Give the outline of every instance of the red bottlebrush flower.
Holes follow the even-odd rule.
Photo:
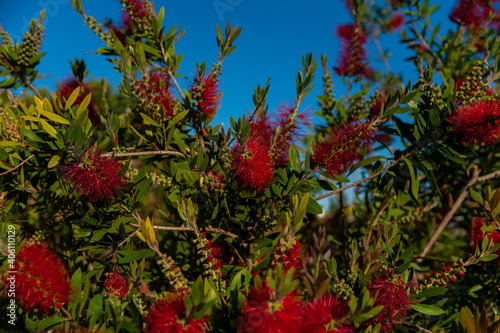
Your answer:
[[[481,100],[458,108],[451,114],[448,120],[451,126],[451,129],[460,140],[466,144],[471,145],[475,142],[482,143],[489,145],[496,143],[500,140],[500,101],[491,99],[492,100]]]
[[[277,165],[285,165],[288,161],[288,152],[291,145],[303,132],[304,127],[308,126],[309,122],[308,123],[309,116],[307,111],[298,112],[296,105],[292,104],[282,103],[278,109],[276,117],[272,123],[273,127],[280,127],[280,131],[275,144],[272,148],[271,155],[273,162]]]
[[[355,24],[341,25],[337,27],[337,34],[341,40],[340,58],[337,66],[334,71],[339,75],[351,76],[364,75],[367,65],[367,55],[364,46],[368,41],[368,37],[365,33],[363,28],[359,22],[355,23]]]
[[[399,29],[403,26],[405,22],[405,16],[399,13],[396,13],[391,15],[386,24],[386,28],[389,33],[391,33]]]
[[[257,115],[256,119],[250,123],[250,136],[257,138],[258,137],[262,143],[264,143],[267,147],[271,147],[271,140],[273,133],[273,128],[268,115]]]
[[[269,187],[274,172],[274,168],[270,158],[268,148],[257,138],[249,137],[244,148],[238,143],[233,147],[232,152],[233,159],[232,164],[234,175],[238,182],[247,188],[253,190],[261,190]]]
[[[408,284],[403,282],[400,276],[391,274],[388,270],[384,270],[383,272],[372,277],[369,285],[367,286],[371,296],[376,297],[375,306],[383,306],[382,311],[372,320],[382,323],[382,329],[385,331],[392,331],[394,324],[405,319],[409,311],[409,306],[413,303],[409,300],[409,296],[405,288],[410,284]]]
[[[303,312],[302,329],[301,333],[351,333],[355,331],[353,326],[342,323],[342,319],[346,316],[349,308],[348,302],[337,298],[335,295],[327,295],[309,302],[305,307]]]
[[[175,295],[172,300],[164,298],[158,301],[149,309],[148,314],[145,319],[146,323],[146,327],[145,332],[150,333],[179,333],[183,332],[194,333],[198,333],[205,332],[205,326],[206,318],[202,318],[197,320],[190,318],[186,318],[186,308],[183,297],[182,295]]]
[[[79,105],[84,100],[86,96],[92,93],[92,88],[88,85],[83,83],[78,80],[73,76],[68,76],[57,88],[55,92],[63,98],[67,99],[76,88],[80,87],[80,91],[73,105]],[[100,120],[99,116],[97,112],[97,108],[96,104],[91,101],[88,106],[88,117],[92,124],[97,128],[100,124]]]
[[[69,273],[62,261],[45,243],[31,243],[23,246],[16,256],[15,267],[13,270],[17,272],[16,281],[16,300],[18,305],[28,313],[35,309],[45,314],[52,314],[55,308],[67,303],[70,301],[72,290]]]
[[[113,296],[116,298],[126,297],[128,290],[128,280],[126,277],[122,277],[118,271],[116,271],[109,276],[104,283],[104,286],[107,290],[108,295]]]
[[[485,224],[482,218],[478,217],[473,217],[471,222],[469,239],[470,239],[469,243],[472,253],[476,250],[477,245],[483,240],[485,236],[485,232],[480,228]],[[490,242],[495,245],[500,243],[500,231],[491,231],[487,233]],[[500,258],[500,249],[495,252]],[[491,225],[497,225],[493,222],[490,222]]]
[[[219,78],[213,73],[209,73],[211,74],[201,76],[197,76],[191,86],[191,90],[193,93],[193,97],[195,101],[195,106],[197,106],[199,111],[211,118],[215,115],[219,106],[220,106],[222,94],[219,91]]]
[[[118,159],[102,156],[102,151],[88,147],[80,163],[73,163],[63,166],[61,169],[64,173],[63,177],[71,182],[77,191],[81,194],[82,198],[90,202],[105,201],[109,201],[117,196],[117,190],[122,188],[126,181],[120,173],[122,166]]]
[[[155,17],[155,14],[150,3],[146,0],[121,0],[124,7],[124,11],[131,15],[134,19],[138,19],[148,17]]]
[[[472,28],[475,32],[479,27],[485,26],[488,22],[489,16],[491,12],[494,12],[494,8],[492,8],[492,2],[498,2],[498,0],[490,1],[492,0],[459,0],[449,16],[451,21],[460,25],[463,26]]]
[[[317,164],[324,166],[328,174],[341,174],[348,170],[355,162],[360,161],[366,152],[370,150],[375,141],[376,134],[374,129],[369,122],[359,122],[355,121],[351,123],[345,123],[333,130],[331,136],[327,138],[323,141],[315,145],[313,152],[312,160]]]
[[[252,333],[256,332],[263,333],[283,333],[300,332],[302,313],[300,302],[297,297],[297,293],[294,291],[277,300],[273,300],[273,291],[265,284],[258,287],[252,287],[247,300],[243,305],[241,311],[241,316],[238,320],[239,325],[238,330],[239,333]]]

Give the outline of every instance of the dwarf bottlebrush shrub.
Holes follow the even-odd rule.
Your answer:
[[[149,0],[123,0],[122,25],[98,21],[76,0],[72,5],[105,46],[96,52],[108,58],[122,75],[118,94],[102,82],[87,81],[84,61],[71,62],[72,72],[53,93],[36,90],[37,66],[42,59],[43,15],[32,23],[22,42],[13,41],[0,25],[0,172],[1,256],[2,270],[0,308],[11,317],[19,331],[42,332],[415,332],[498,332],[500,203],[499,110],[497,91],[500,57],[500,40],[496,37],[499,18],[493,1],[456,1],[451,12],[438,16],[446,21],[440,26],[428,17],[436,8],[423,1],[345,1],[353,18],[335,29],[340,42],[338,62],[332,67],[326,55],[321,55],[323,93],[318,96],[318,106],[303,105],[312,91],[318,63],[312,53],[303,57],[297,76],[295,96],[283,96],[282,100],[291,100],[268,109],[266,96],[271,88],[270,81],[254,90],[254,109],[237,119],[231,118],[229,129],[211,123],[222,104],[223,61],[234,52],[240,27],[215,28],[219,53],[213,66],[191,64],[194,75],[179,72],[182,57],[174,47],[182,32],[170,27],[164,9],[156,10]],[[408,63],[418,74],[394,72],[380,35],[400,30],[400,41],[412,54]],[[346,86],[344,94],[335,93],[334,84]],[[14,325],[0,320],[3,329],[12,329]],[[186,88],[177,79],[186,76]]]

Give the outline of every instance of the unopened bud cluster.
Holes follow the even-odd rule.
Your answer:
[[[450,263],[443,264],[440,268],[440,272],[436,270],[431,277],[425,280],[425,281],[420,287],[420,292],[424,289],[428,289],[431,287],[442,287],[446,286],[448,282],[456,282],[459,278],[463,278],[465,276],[466,270],[465,266],[461,258],[458,263],[454,261]]]
[[[119,0],[122,4],[124,12],[130,15],[135,27],[139,30],[141,30],[146,33],[152,33],[152,28],[148,18],[155,18],[156,16],[151,3],[146,0]]]
[[[335,107],[336,99],[335,101],[335,96],[333,88],[333,82],[331,72],[327,70],[326,65],[324,68],[323,81],[323,85],[324,99],[322,100],[322,104],[321,106],[323,110],[327,111],[331,111]]]
[[[461,84],[458,88],[457,94],[457,98],[463,101],[463,104],[466,105],[479,100],[483,96],[487,95],[487,85],[483,81],[487,74],[489,67],[485,60],[481,60],[479,63],[472,67],[470,74],[466,78]]]
[[[337,282],[333,283],[332,288],[332,292],[339,297],[345,300],[349,300],[354,293],[354,292],[351,286],[343,279],[342,279]]]
[[[1,44],[9,47],[13,47],[13,42],[8,33],[9,32],[4,31],[0,31],[0,38],[2,43]]]
[[[44,28],[41,23],[34,19],[32,19],[29,27],[29,31],[26,31],[24,36],[22,38],[22,42],[20,46],[19,63],[22,66],[28,66],[31,58],[38,54],[39,50],[40,50],[42,41],[44,36]]]
[[[157,264],[161,266],[161,270],[164,275],[168,279],[171,286],[177,291],[183,290],[187,289],[188,283],[187,279],[184,276],[181,270],[182,268],[179,266],[175,266],[174,260],[169,256],[162,254],[161,259],[157,261]]]
[[[419,86],[419,90],[425,93],[424,97],[425,96],[430,107],[439,109],[440,110],[444,109],[445,103],[443,100],[441,88],[439,85],[435,85],[433,82],[429,82],[424,79],[420,79],[417,83]]]
[[[225,184],[222,180],[222,175],[211,170],[206,171],[206,178],[204,179],[205,181],[212,190],[219,191],[223,190],[225,186]]]
[[[278,263],[282,263],[284,266],[284,268],[287,272],[290,268],[299,269],[301,265],[300,253],[301,249],[301,243],[292,236],[285,239],[279,239],[273,253],[272,253],[270,258],[269,267],[274,268],[276,267]]]
[[[21,137],[19,132],[15,125],[17,120],[12,113],[9,115],[5,112],[4,108],[0,108],[0,123],[1,135],[2,139],[6,139],[13,142],[21,142]]]
[[[99,36],[100,40],[106,43],[106,44],[109,48],[113,48],[114,47],[114,43],[110,33],[104,26],[103,24],[97,22],[97,19],[91,16],[87,16],[84,21],[84,23],[88,25],[90,30],[93,30],[95,35]]]
[[[198,254],[201,256],[201,261],[205,270],[202,274],[209,276],[216,282],[220,281],[221,291],[224,291],[226,287],[226,282],[222,280],[222,273],[221,269],[222,265],[222,261],[217,258],[220,254],[220,249],[210,240],[206,239],[206,233],[202,232],[196,240],[196,246]]]
[[[138,103],[138,108],[142,110],[147,114],[152,115],[153,120],[158,121],[161,117],[160,112],[163,111],[164,116],[168,118],[172,117],[175,112],[176,101],[173,95],[170,84],[170,79],[166,73],[157,71],[157,72],[152,73],[150,77],[145,76],[140,80],[136,80],[132,82],[132,93]]]

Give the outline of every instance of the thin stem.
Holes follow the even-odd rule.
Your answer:
[[[472,176],[469,181],[463,189],[459,196],[452,207],[445,216],[440,223],[438,227],[432,235],[428,242],[422,251],[419,256],[421,257],[425,257],[453,217],[455,213],[461,205],[467,196],[469,191],[469,188],[479,181],[479,170],[476,164],[473,167],[473,172]],[[424,259],[420,258],[415,262],[420,263]],[[493,174],[497,173],[500,174],[498,171],[493,173]],[[490,177],[489,179],[494,177]],[[485,175],[490,176],[491,175]]]
[[[145,156],[152,155],[170,155],[182,157],[184,158],[185,156],[184,154],[176,151],[163,150],[159,150],[157,151],[148,151],[136,152],[118,153],[110,152],[102,154],[102,156],[107,157],[111,157],[112,156],[120,158],[125,157]]]
[[[215,233],[227,236],[237,240],[246,248],[247,244],[243,242],[242,243],[240,239],[237,235],[219,228],[209,227],[205,227],[204,230]],[[174,231],[185,231],[196,232],[195,228],[189,227],[180,227],[158,226],[153,226],[153,229],[159,230]],[[137,224],[131,223],[130,226],[131,226],[139,228],[141,227]]]
[[[405,322],[401,322],[397,324],[401,325],[399,326],[403,326],[409,328],[410,328],[418,332],[428,333],[432,333],[433,332],[422,327],[418,326],[417,325]]]
[[[24,160],[16,166],[2,173],[0,173],[0,176],[2,176],[9,173],[14,171],[20,167],[25,163],[29,161],[30,159],[34,157],[34,155],[31,155],[31,156]]]
[[[383,51],[380,41],[378,37],[378,31],[374,31],[372,34],[373,37],[380,57],[381,57],[383,63],[388,73],[392,72],[391,68]]]

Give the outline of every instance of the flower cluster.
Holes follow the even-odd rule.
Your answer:
[[[173,285],[174,290],[178,291],[182,291],[187,289],[188,281],[182,272],[182,267],[178,266],[175,266],[175,263],[172,257],[163,254],[157,262],[157,264],[161,266],[161,270],[164,275],[169,281],[170,285]]]
[[[62,97],[60,98],[68,99],[74,90],[79,87],[80,89],[79,94],[75,100],[74,104],[79,105],[90,94],[92,94],[92,89],[89,85],[82,82],[76,78],[72,75],[67,77],[57,88],[56,93]],[[100,124],[100,120],[99,115],[97,111],[97,107],[95,103],[91,101],[87,107],[88,111],[88,117],[92,124],[97,128]]]
[[[158,71],[154,71],[149,78],[145,76],[141,80],[137,80],[133,82],[134,91],[133,92],[136,99],[137,99],[139,108],[154,116],[155,121],[159,120],[162,117],[157,113],[161,111],[166,118],[172,118],[175,112],[176,101],[173,95],[173,91],[170,80],[166,72]]]
[[[482,100],[457,108],[449,117],[448,122],[450,123],[452,131],[460,140],[468,145],[474,144],[475,142],[489,145],[497,143],[500,139],[500,101],[495,99]]]
[[[127,12],[123,11],[121,18],[121,24],[119,27],[110,21],[107,22],[106,25],[109,29],[113,31],[116,36],[120,41],[123,45],[126,45],[126,40],[127,36],[131,35],[133,31],[132,26],[132,19],[131,15]]]
[[[104,283],[104,287],[107,289],[107,293],[110,297],[119,298],[125,297],[128,293],[128,289],[129,285],[128,280],[126,277],[121,276],[119,272],[116,271],[110,274]]]
[[[36,242],[25,244],[16,256],[15,267],[14,271],[17,271],[16,284],[16,297],[17,303],[21,308],[27,312],[38,310],[43,313],[54,313],[54,308],[58,308],[70,301],[72,290],[69,273],[62,261],[45,243]]]
[[[448,281],[451,282],[457,282],[458,278],[462,278],[465,276],[466,270],[465,266],[461,258],[458,263],[454,261],[450,263],[443,264],[440,268],[440,272],[436,271],[434,272],[432,277],[426,280],[421,287],[427,289],[434,286],[438,286],[442,287],[446,286]]]
[[[296,274],[302,267],[301,247],[301,243],[293,237],[287,240],[279,239],[274,251],[271,255],[271,259],[269,263],[269,267],[275,268],[278,262],[283,264],[283,269],[285,272],[293,268]]]
[[[121,174],[121,170],[123,166],[118,159],[103,156],[101,150],[94,148],[88,147],[84,155],[79,163],[71,163],[64,166],[60,169],[64,172],[63,177],[72,183],[76,191],[81,195],[83,199],[93,203],[101,201],[110,201],[117,196],[117,191],[122,188],[125,183],[125,179]]]
[[[204,274],[210,276],[212,280],[218,282],[220,281],[222,289],[225,289],[225,281],[221,281],[222,273],[221,269],[222,265],[222,252],[219,246],[215,244],[210,240],[206,238],[207,234],[204,232],[201,233],[196,242],[196,247],[203,263],[204,270]]]
[[[370,282],[367,286],[371,296],[376,298],[374,306],[383,306],[383,308],[373,320],[376,322],[382,323],[382,329],[385,331],[392,331],[394,324],[405,319],[409,312],[409,308],[412,303],[406,290],[408,284],[402,281],[401,277],[389,271],[389,269],[385,269],[372,277]]]
[[[332,130],[332,134],[323,141],[316,144],[313,151],[312,160],[317,164],[324,167],[328,174],[341,174],[348,170],[355,162],[360,161],[365,154],[370,150],[375,141],[375,130],[369,122],[361,122],[355,121],[350,123],[344,123]]]
[[[163,333],[167,332],[172,333],[179,333],[183,332],[194,333],[198,333],[205,332],[205,323],[207,320],[205,317],[200,319],[193,319],[186,316],[186,307],[182,294],[177,294],[167,298],[163,298],[158,301],[148,310],[148,314],[145,319],[146,323],[146,327],[145,332],[150,333]]]
[[[225,186],[224,182],[222,180],[222,175],[219,173],[217,173],[212,170],[208,170],[205,175],[207,175],[206,180],[210,188],[216,190],[220,190],[224,188]]]
[[[405,16],[399,13],[393,13],[389,18],[386,23],[385,27],[387,30],[387,32],[391,33],[401,28],[405,23]]]
[[[269,150],[263,142],[257,137],[250,136],[243,147],[238,143],[232,148],[231,152],[233,157],[231,166],[234,173],[234,176],[240,184],[251,190],[261,190],[270,186],[270,183],[273,177],[274,167],[269,154]]]
[[[238,332],[243,333],[252,333],[256,332],[265,333],[288,332],[300,332],[301,326],[302,310],[300,301],[297,296],[297,292],[293,291],[283,296],[278,297],[274,290],[269,287],[266,282],[261,285],[252,287],[247,299],[243,305],[241,311],[241,315],[238,321]]]
[[[471,251],[475,251],[478,244],[480,244],[486,235],[488,236],[490,242],[495,245],[500,243],[500,231],[492,231],[486,232],[481,229],[485,224],[484,220],[479,217],[473,217],[471,222],[470,233],[470,240],[469,244],[471,249]],[[500,258],[500,249],[495,252]],[[496,226],[496,222],[490,222],[490,225]]]
[[[369,72],[367,69],[367,53],[364,46],[368,41],[368,37],[359,21],[353,24],[341,25],[337,26],[337,34],[341,41],[340,59],[339,60],[335,72],[339,75],[349,76],[364,75],[366,76]]]
[[[194,101],[194,106],[197,107],[200,112],[210,118],[213,118],[215,115],[219,106],[220,106],[222,94],[219,91],[219,79],[215,73],[212,72],[207,75],[201,75],[196,76],[191,86],[191,90]]]
[[[327,295],[313,300],[306,304],[303,310],[302,329],[300,332],[305,333],[351,333],[355,331],[355,328],[351,325],[344,323],[343,320],[348,312],[349,307],[348,302],[340,299],[333,295]]]

